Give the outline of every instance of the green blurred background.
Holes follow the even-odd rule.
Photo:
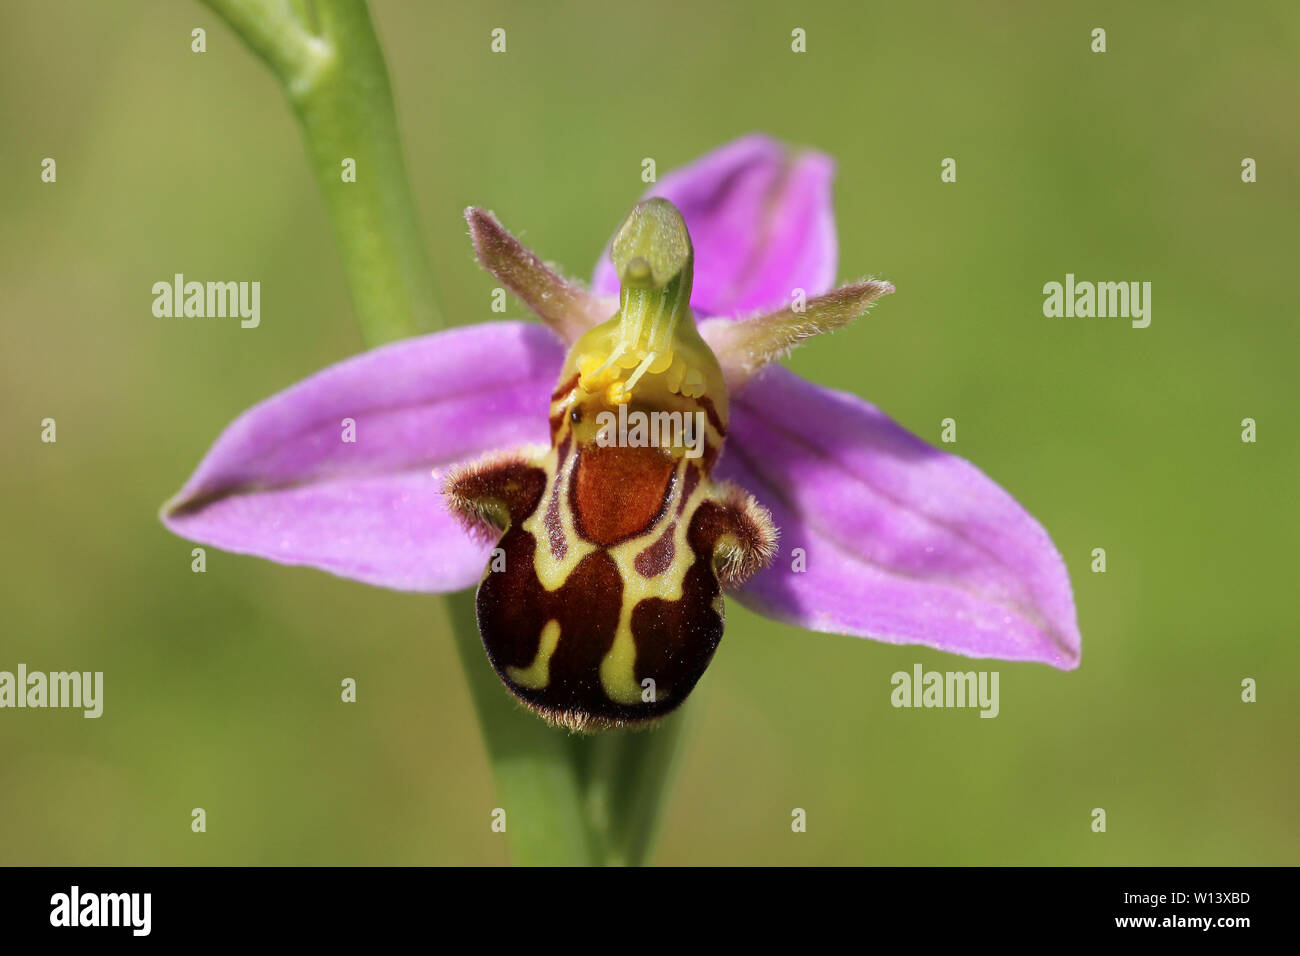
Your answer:
[[[943,417],[958,419],[958,451],[1011,490],[1050,530],[1072,572],[1085,648],[1078,672],[1003,663],[998,720],[959,710],[893,710],[889,675],[913,665],[956,670],[964,659],[772,624],[730,603],[728,633],[694,701],[693,731],[653,860],[660,863],[1294,864],[1300,862],[1296,596],[1296,253],[1300,6],[1134,5],[680,3],[669,9],[594,3],[380,3],[373,10],[389,58],[411,177],[446,311],[457,322],[489,321],[491,280],[474,264],[459,211],[471,202],[492,208],[544,256],[583,277],[641,188],[640,159],[654,156],[661,174],[738,135],[758,129],[835,155],[842,278],[884,275],[900,289],[864,322],[793,357],[797,372],[866,397],[934,443]],[[394,593],[209,549],[207,574],[190,573],[190,544],[165,533],[155,516],[230,418],[259,399],[362,347],[329,229],[293,120],[269,71],[197,2],[69,2],[4,5],[0,18],[0,304],[3,555],[0,566],[0,668],[104,670],[105,716],[54,710],[0,711],[0,862],[39,864],[503,863],[507,846],[488,826],[495,789],[439,598]],[[153,318],[151,284],[173,274],[262,281],[262,324]],[[1121,320],[1043,318],[1041,286],[1069,272],[1083,279],[1152,281],[1153,322],[1142,331]],[[359,679],[359,703],[338,702],[342,677]],[[57,158],[58,184],[39,182],[42,157]],[[958,183],[940,183],[941,158],[958,159]],[[507,29],[508,53],[489,53],[489,31]],[[207,54],[189,52],[193,27],[208,29]],[[58,419],[58,444],[39,442],[44,417]],[[1090,53],[1090,30],[1108,30],[1108,53]],[[208,833],[190,832],[190,808],[207,810]],[[1089,572],[1092,548],[1107,549],[1108,573]],[[791,833],[791,808],[808,810],[808,833]],[[1108,833],[1091,833],[1091,808],[1107,809]],[[1240,702],[1242,678],[1258,680],[1258,703]],[[792,28],[807,30],[808,53],[790,53]],[[1245,156],[1258,160],[1258,184],[1240,182]],[[1258,443],[1239,440],[1245,416],[1258,420]]]

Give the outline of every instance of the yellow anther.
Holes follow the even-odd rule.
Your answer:
[[[605,392],[605,397],[606,401],[609,405],[614,406],[625,404],[631,399],[631,392],[624,382],[620,380],[609,385]]]

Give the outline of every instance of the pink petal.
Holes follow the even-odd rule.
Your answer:
[[[329,367],[246,411],[223,432],[179,494],[165,506],[161,520],[174,533],[198,542],[283,563],[310,566],[375,585],[414,591],[448,591],[472,586],[485,568],[488,549],[469,535],[447,514],[434,470],[500,448],[547,441],[548,403],[564,354],[556,335],[535,324],[504,322],[455,329],[383,346]],[[343,442],[344,418],[355,421],[355,443]]]
[[[753,578],[737,596],[764,614],[816,630],[852,634],[897,644],[921,644],[967,656],[1036,661],[1071,670],[1080,662],[1080,636],[1067,568],[1044,529],[1010,495],[970,463],[932,447],[857,397],[819,387],[775,366],[733,398],[730,430],[718,474],[745,487],[770,509],[781,532],[781,551],[772,567]],[[806,552],[806,572],[792,571],[792,553],[798,547]]]
[[[794,151],[765,135],[753,134],[716,149],[687,166],[663,175],[644,195],[665,197],[677,206],[685,218],[695,250],[692,308],[701,316],[737,316],[779,308],[788,303],[794,289],[801,288],[811,297],[829,291],[834,282],[837,262],[837,242],[831,198],[834,163],[830,157],[817,151]],[[596,269],[592,292],[616,295],[620,286],[607,247]]]

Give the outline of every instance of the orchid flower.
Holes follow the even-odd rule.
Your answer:
[[[578,730],[654,719],[679,705],[705,670],[723,633],[723,592],[761,614],[806,628],[983,657],[1077,667],[1081,641],[1067,570],[1046,532],[1010,495],[970,463],[927,444],[859,397],[812,384],[776,364],[794,345],[846,325],[895,287],[868,279],[833,288],[837,265],[830,158],[753,134],[662,177],[625,220],[598,263],[590,289],[560,276],[480,208],[466,213],[479,263],[532,310],[543,324],[503,321],[457,328],[386,345],[331,366],[246,411],[225,430],[161,516],[168,529],[197,542],[399,590],[443,592],[478,586],[478,619],[488,658],[510,691],[549,720]],[[666,441],[646,444],[621,433],[636,413],[681,424]]]

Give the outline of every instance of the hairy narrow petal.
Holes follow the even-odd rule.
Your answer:
[[[491,212],[472,206],[465,213],[476,254],[481,265],[521,300],[570,345],[587,329],[609,318],[617,308],[617,301],[596,296],[556,273],[505,229]]]
[[[736,597],[764,614],[816,630],[854,634],[893,643],[921,644],[968,656],[1035,661],[1070,670],[1080,662],[1080,637],[1067,569],[1045,530],[1007,493],[970,463],[930,446],[857,397],[820,388],[779,367],[771,367],[732,401],[731,435],[718,472],[760,497],[782,533],[781,553],[772,567],[756,575]]]
[[[471,586],[481,574],[489,549],[469,536],[445,508],[441,478],[432,472],[492,449],[546,441],[549,397],[563,358],[563,347],[552,333],[534,324],[504,322],[450,330],[381,347],[327,368],[249,409],[225,429],[178,495],[164,506],[162,520],[171,531],[195,541],[288,564],[310,565],[348,578],[402,590],[445,591]]]
[[[719,148],[688,165],[665,174],[645,194],[671,200],[684,216],[695,250],[695,282],[690,304],[697,314],[735,318],[779,307],[790,300],[794,289],[803,289],[809,298],[831,289],[836,273],[837,245],[831,197],[834,162],[821,152],[794,150],[766,136],[749,135]],[[597,294],[614,294],[620,285],[607,248],[597,267],[592,291]]]
[[[784,357],[796,346],[808,338],[839,329],[866,312],[877,298],[895,291],[894,286],[888,282],[870,280],[847,285],[821,296],[807,300],[798,312],[793,306],[740,322],[713,318],[700,324],[700,332],[715,354],[723,370],[728,389],[734,392],[739,389],[763,367]]]

